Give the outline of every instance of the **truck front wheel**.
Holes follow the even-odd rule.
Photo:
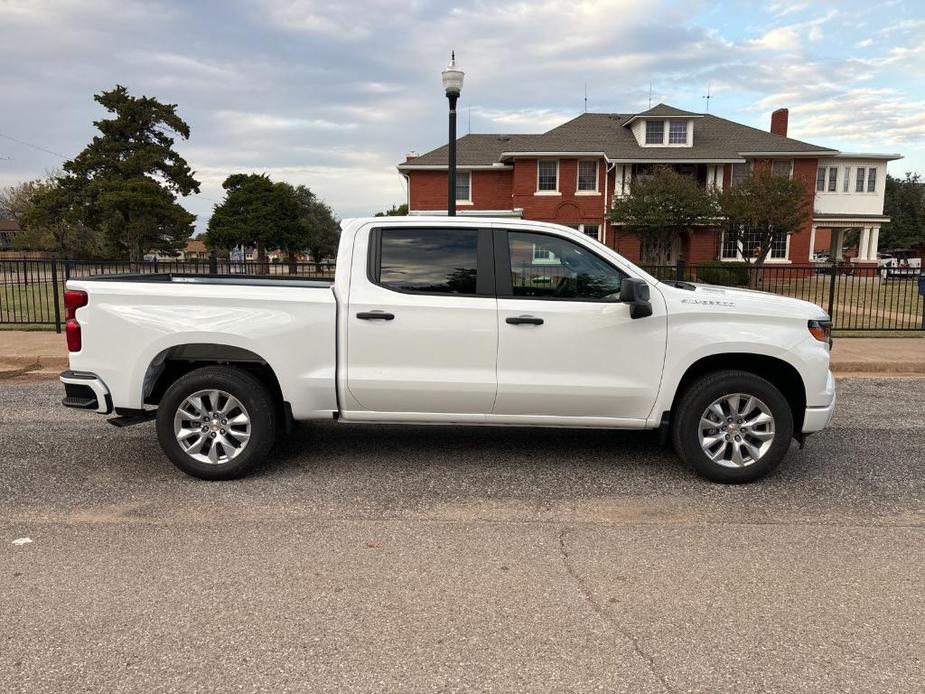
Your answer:
[[[682,397],[672,423],[672,434],[674,447],[679,456],[705,478],[722,483],[743,483],[759,479],[774,470],[787,453],[793,434],[793,417],[789,404],[781,392],[770,382],[752,373],[735,370],[727,370],[707,374],[691,384]]]
[[[189,475],[206,480],[225,480],[237,478],[249,472],[267,456],[273,444],[276,430],[276,407],[270,392],[259,379],[246,371],[231,367],[210,366],[197,369],[182,376],[169,387],[159,403],[156,425],[160,446],[175,466]]]

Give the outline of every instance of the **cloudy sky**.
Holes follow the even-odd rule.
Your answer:
[[[91,94],[122,83],[132,92],[175,103],[191,127],[191,139],[177,145],[203,181],[202,194],[183,201],[204,226],[227,174],[240,171],[268,172],[273,178],[307,185],[328,201],[340,216],[366,215],[405,200],[405,191],[395,166],[409,150],[426,151],[444,142],[446,109],[439,74],[452,47],[467,75],[461,102],[460,134],[471,132],[541,132],[581,112],[587,83],[591,111],[632,112],[646,108],[651,83],[653,100],[700,112],[710,84],[712,113],[766,129],[773,108],[790,107],[790,136],[848,151],[901,152],[906,160],[891,164],[891,173],[925,169],[925,5],[918,0],[843,2],[784,0],[766,2],[663,2],[655,0],[429,2],[388,0],[215,0],[140,2],[133,0],[0,0],[0,186],[36,177],[77,153],[93,134],[92,121],[102,115]]]

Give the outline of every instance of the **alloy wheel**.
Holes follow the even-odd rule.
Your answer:
[[[185,453],[198,462],[215,465],[227,463],[237,457],[246,447],[251,435],[251,421],[247,411],[239,400],[226,391],[215,389],[197,391],[184,399],[177,409],[174,418],[174,433],[181,448]]]
[[[775,434],[774,418],[769,407],[757,397],[743,393],[735,393],[722,396],[709,405],[701,416],[699,428],[699,438],[702,449],[710,460],[726,467],[746,467],[759,461],[771,447]]]

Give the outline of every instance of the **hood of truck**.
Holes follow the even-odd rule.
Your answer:
[[[686,308],[707,310],[717,313],[746,313],[754,315],[771,315],[797,318],[807,320],[828,318],[826,312],[819,306],[811,302],[762,291],[695,283],[689,283],[685,289],[668,284],[670,291],[670,301]]]

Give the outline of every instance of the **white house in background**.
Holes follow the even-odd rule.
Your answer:
[[[816,250],[825,249],[830,251],[832,258],[841,258],[846,232],[859,227],[860,235],[855,262],[877,261],[880,225],[890,220],[884,214],[884,199],[887,162],[901,158],[898,154],[863,154],[846,152],[819,160],[816,179],[811,249]],[[817,238],[820,227],[830,231],[823,239]]]

